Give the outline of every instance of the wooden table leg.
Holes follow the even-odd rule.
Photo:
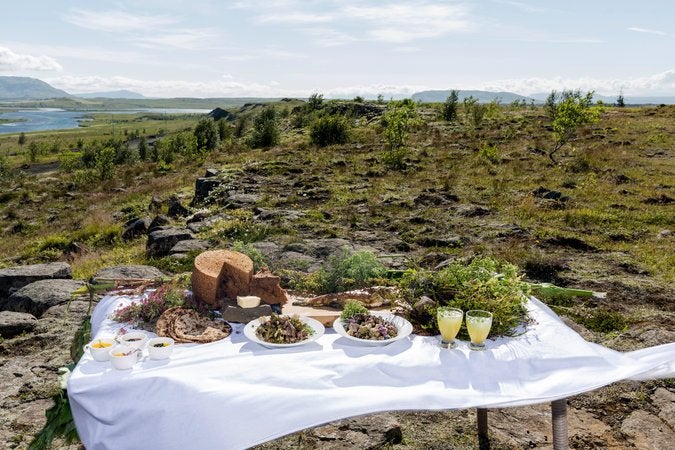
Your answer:
[[[477,408],[477,423],[479,443],[479,450],[490,450],[490,444],[488,434],[488,410],[484,408]]]
[[[553,450],[568,450],[568,433],[567,410],[567,399],[561,399],[551,402],[552,421],[553,443]]]

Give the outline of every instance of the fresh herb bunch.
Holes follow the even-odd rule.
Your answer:
[[[144,298],[138,301],[133,302],[127,306],[121,307],[114,312],[112,319],[118,322],[135,324],[144,323],[151,324],[156,322],[165,310],[170,308],[180,306],[190,308],[195,310],[201,314],[207,316],[211,315],[209,309],[202,303],[196,300],[190,292],[179,282],[170,282],[164,284]]]
[[[359,314],[368,314],[368,309],[361,303],[357,301],[349,300],[351,301],[347,301],[340,316],[343,321],[345,321]]]
[[[451,264],[439,271],[419,270],[408,270],[401,279],[400,285],[407,300],[412,303],[424,294],[434,300],[437,306],[452,306],[466,311],[476,309],[489,311],[494,314],[490,336],[512,335],[518,326],[528,321],[527,312],[524,303],[529,292],[529,285],[523,281],[516,266],[487,257],[476,258],[467,265],[456,263]],[[438,333],[436,318],[436,308],[431,308],[422,314],[411,313],[410,321],[430,332]],[[464,326],[460,332],[461,339],[469,337]]]

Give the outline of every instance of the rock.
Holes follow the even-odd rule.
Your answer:
[[[209,242],[204,240],[196,239],[190,239],[177,242],[171,249],[169,252],[170,254],[185,253],[193,252],[198,251],[203,251],[209,249],[211,246]]]
[[[659,416],[664,422],[672,424],[675,419],[675,393],[672,392],[662,387],[657,388],[652,397],[652,403],[660,409]]]
[[[675,432],[665,423],[658,417],[643,410],[635,410],[621,423],[621,432],[635,439],[634,442],[636,448],[642,450],[671,450],[675,441]]]
[[[168,228],[153,231],[149,233],[146,245],[146,251],[149,256],[167,256],[176,243],[181,241],[194,239],[193,235],[188,229]]]
[[[143,265],[121,265],[119,266],[113,266],[100,269],[92,278],[93,281],[109,279],[118,280],[153,280],[163,277],[164,275],[160,270],[155,267]]]
[[[215,168],[207,168],[205,172],[204,178],[205,177],[214,177],[220,174],[220,170]]]
[[[145,217],[147,218],[136,219],[127,224],[122,234],[122,239],[129,240],[146,233],[149,229],[152,221],[149,217]]]
[[[169,206],[167,214],[170,217],[174,218],[185,217],[189,215],[189,210],[181,204],[180,200],[177,197],[173,196],[169,200]]]
[[[6,300],[0,303],[0,310],[6,310],[20,312],[27,312],[32,314],[38,318],[48,309],[53,306],[65,303],[71,300],[73,292],[86,284],[81,281],[69,279],[46,279],[34,282],[23,287],[14,293]]]
[[[193,295],[199,300],[213,306],[219,306],[219,299],[226,298],[236,300],[237,295],[248,295],[250,283],[253,273],[253,263],[247,255],[237,252],[226,250],[214,250],[205,252],[195,257],[192,279]]]
[[[344,449],[348,448],[359,449],[369,449],[384,448],[394,444],[402,443],[402,430],[398,421],[391,413],[384,413],[337,421],[309,430],[307,438],[312,441],[310,447],[325,449]]]
[[[258,202],[262,199],[262,196],[258,194],[250,194],[243,193],[239,194],[234,194],[229,196],[225,202],[226,208],[231,209],[236,209],[244,207],[249,206]]]
[[[162,199],[157,197],[153,195],[148,206],[148,211],[156,213],[160,212],[164,203]]]
[[[185,220],[187,224],[202,222],[211,216],[211,214],[210,210],[206,209],[202,209],[202,210],[197,211]]]
[[[148,227],[148,231],[151,232],[156,229],[170,224],[171,223],[171,219],[167,216],[162,214],[159,214],[154,218]]]
[[[36,328],[38,321],[32,314],[20,312],[8,311],[0,311],[0,337],[6,339],[11,338],[24,332],[28,332],[32,331]]]
[[[276,219],[281,219],[294,220],[304,216],[304,212],[295,210],[273,209],[256,207],[254,209],[255,219],[263,221],[268,221]]]
[[[464,217],[477,217],[487,215],[492,211],[488,208],[480,205],[469,204],[471,205],[459,205],[456,209],[457,215]]]
[[[60,318],[64,317],[75,318],[83,318],[90,309],[90,303],[86,301],[75,300],[70,302],[50,307],[43,313],[42,318],[53,317]],[[91,310],[92,310],[95,305],[91,305]]]
[[[195,193],[194,198],[192,204],[198,204],[204,202],[212,191],[224,183],[224,181],[220,179],[209,177],[203,178],[197,178],[195,184]]]
[[[674,235],[673,231],[668,229],[663,229],[665,230],[661,230],[657,235],[657,239],[663,239],[672,237]]]
[[[263,302],[269,304],[285,304],[288,300],[287,294],[280,286],[280,277],[276,276],[267,268],[263,268],[260,272],[254,274],[251,280],[249,294],[260,297]]]
[[[220,309],[223,319],[228,322],[247,323],[262,316],[270,316],[273,312],[272,307],[267,304],[263,304],[257,307],[251,308],[242,308],[231,304],[230,301],[222,301]]]
[[[430,314],[429,311],[438,306],[434,300],[427,296],[422,296],[419,300],[414,303],[413,308],[414,311],[418,317],[422,317]]]
[[[456,248],[461,246],[468,242],[469,239],[458,236],[446,236],[448,237],[440,236],[423,236],[415,240],[415,244],[416,243],[421,246],[426,248],[433,247],[447,247]]]
[[[29,284],[39,280],[50,279],[72,279],[72,271],[70,265],[64,262],[55,262],[57,263],[40,264],[12,267],[13,268],[0,269],[0,302],[4,298],[6,298],[13,292]]]

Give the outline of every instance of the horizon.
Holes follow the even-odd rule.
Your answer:
[[[675,95],[675,68],[665,55],[675,54],[675,39],[669,19],[675,16],[675,4],[663,0],[640,4],[628,1],[583,3],[577,0],[551,6],[532,1],[486,0],[471,3],[434,0],[379,2],[364,0],[326,1],[272,0],[215,2],[174,0],[134,2],[124,0],[105,6],[74,0],[57,4],[45,1],[15,3],[7,8],[9,21],[0,29],[0,75],[35,77],[67,92],[81,94],[127,90],[152,98],[305,97],[318,92],[327,98],[376,97],[405,97],[420,91],[457,89],[513,92],[524,96],[566,89],[592,90],[603,96],[650,97]]]

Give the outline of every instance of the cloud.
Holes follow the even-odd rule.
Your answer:
[[[155,16],[132,14],[120,11],[96,11],[77,9],[72,9],[69,13],[63,16],[64,20],[77,26],[93,30],[117,33],[123,33],[135,31],[143,31],[161,29],[175,24],[179,21],[175,18],[167,16]]]
[[[579,89],[583,91],[594,91],[603,95],[614,95],[621,91],[626,95],[671,95],[675,90],[675,68],[646,77],[605,79],[595,78],[564,78],[560,77],[548,78],[541,78],[537,77],[520,79],[500,80],[482,83],[478,86],[471,87],[494,91],[508,91],[526,95],[549,92],[553,90],[574,89]]]
[[[334,20],[333,16],[326,14],[307,13],[299,12],[287,13],[267,14],[256,17],[256,22],[265,24],[266,23],[302,24],[309,24],[326,22],[330,22]]]
[[[50,57],[45,55],[35,56],[27,54],[18,54],[5,47],[0,47],[0,72],[15,72],[31,70],[38,71],[61,71],[62,67],[57,61]]]
[[[173,30],[172,32],[146,36],[139,36],[131,39],[137,46],[148,48],[158,48],[169,47],[187,50],[195,50],[214,49],[218,42],[220,36],[218,32],[214,30],[205,29],[201,30],[195,29],[184,29],[180,30]]]
[[[323,3],[321,10],[316,9],[317,2],[276,1],[262,2],[254,0],[250,2],[237,2],[232,7],[256,12],[262,10],[266,13],[255,15],[253,21],[260,24],[307,25],[302,31],[314,38],[314,43],[320,46],[328,47],[348,44],[360,41],[374,41],[401,44],[420,39],[439,37],[449,33],[469,31],[475,27],[474,23],[470,20],[468,7],[463,4],[450,4],[437,1],[421,0],[410,2],[394,2],[370,4],[356,0],[348,0]],[[345,24],[356,24],[346,28]]]
[[[180,18],[164,15],[143,15],[111,10],[105,11],[98,11],[78,9],[72,9],[69,13],[63,16],[64,20],[77,26],[88,29],[122,35],[124,39],[140,47],[147,48],[162,48],[167,47],[185,50],[197,50],[212,49],[221,36],[219,32],[212,28],[181,28],[176,26],[181,22]]]
[[[651,34],[662,36],[668,36],[668,33],[662,31],[643,28],[637,27],[629,27],[628,30],[630,31],[642,33]]]

